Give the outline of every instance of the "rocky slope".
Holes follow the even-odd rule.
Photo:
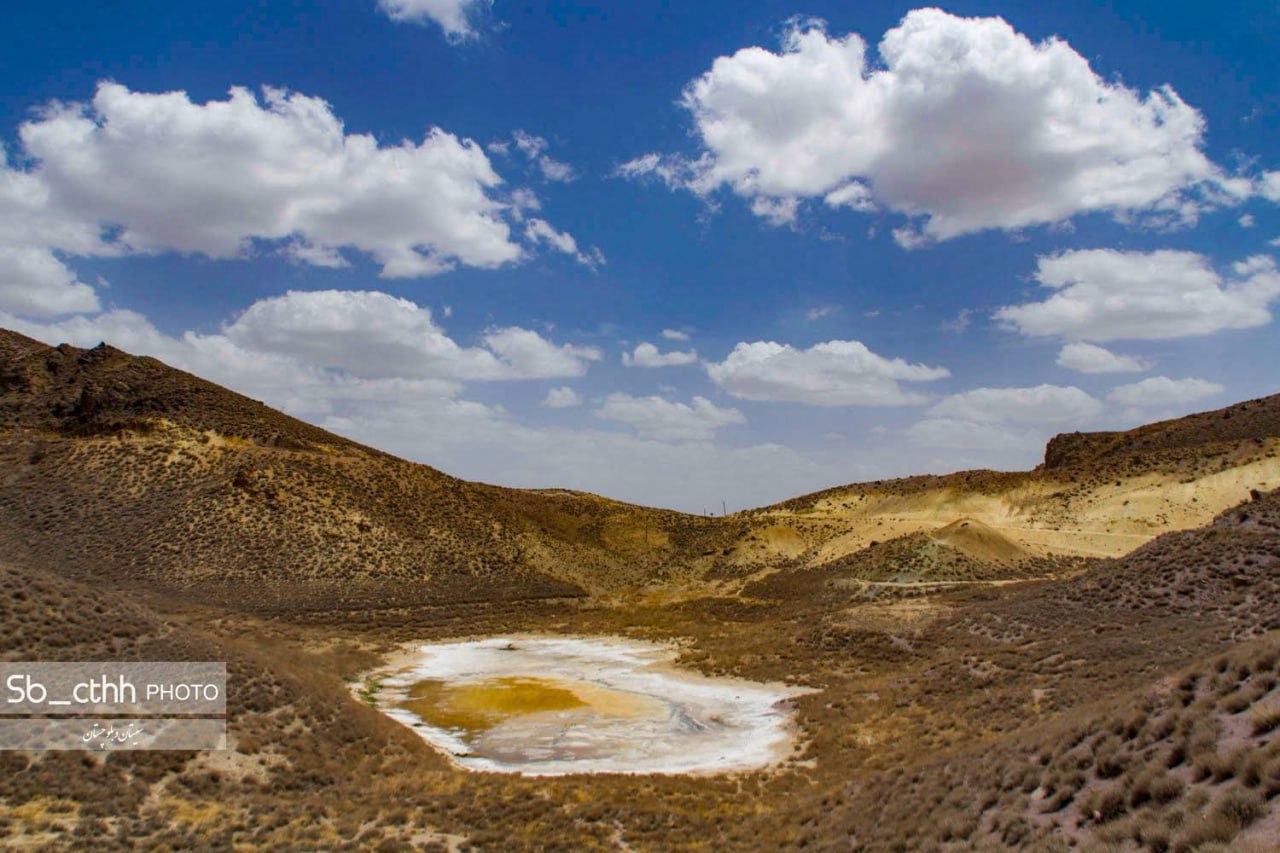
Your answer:
[[[847,486],[719,520],[691,517],[572,492],[511,490],[464,482],[338,438],[179,371],[105,347],[85,351],[0,335],[0,658],[228,660],[230,750],[218,753],[0,753],[0,844],[39,849],[599,849],[672,850],[1272,849],[1280,827],[1280,503],[1275,487],[1278,397],[1122,433],[1055,439],[1045,465],[1028,473],[975,472]],[[527,631],[680,641],[681,664],[711,673],[818,687],[795,702],[802,740],[792,760],[769,772],[710,777],[580,776],[546,779],[457,772],[413,734],[362,704],[350,685],[404,641]]]
[[[1050,443],[1046,463],[1029,473],[971,472],[851,485],[719,519],[627,505],[589,494],[558,490],[516,490],[466,482],[340,438],[153,359],[135,357],[105,345],[88,350],[43,344],[9,331],[0,333],[0,546],[24,561],[76,578],[100,578],[260,609],[352,609],[440,602],[625,594],[640,589],[691,589],[737,583],[780,565],[820,565],[856,554],[872,543],[941,529],[968,518],[1028,558],[1118,555],[1163,532],[1201,525],[1254,489],[1280,485],[1280,395],[1124,433],[1061,436]]]

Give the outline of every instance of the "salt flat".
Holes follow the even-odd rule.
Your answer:
[[[794,738],[794,723],[786,700],[810,691],[806,688],[705,676],[674,667],[675,647],[602,637],[511,636],[458,642],[410,645],[388,669],[370,675],[375,704],[388,715],[410,727],[459,766],[471,770],[543,775],[579,773],[709,773],[762,768],[784,759]]]

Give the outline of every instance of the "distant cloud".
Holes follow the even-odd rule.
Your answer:
[[[0,314],[0,325],[48,342],[92,346],[103,340],[133,353],[151,355],[353,439],[473,479],[515,486],[578,488],[656,506],[674,506],[695,513],[727,496],[745,505],[763,504],[844,481],[853,469],[833,470],[794,450],[775,444],[730,448],[703,441],[663,442],[606,429],[528,427],[504,408],[458,398],[459,385],[445,380],[393,378],[359,379],[285,355],[241,348],[224,336],[188,333],[176,338],[161,333],[144,316],[125,310],[37,323]]]
[[[1136,383],[1117,387],[1108,394],[1108,398],[1115,402],[1134,407],[1153,407],[1194,402],[1226,391],[1225,387],[1216,383],[1194,378],[1175,379],[1160,376],[1148,378]]]
[[[793,221],[800,201],[821,199],[828,206],[867,210],[880,206],[911,216],[915,224],[895,230],[894,239],[906,249],[987,229],[1017,229],[1063,221],[1081,213],[1104,212],[1124,220],[1169,225],[1192,223],[1203,209],[1240,202],[1254,191],[1249,179],[1229,177],[1202,154],[1204,118],[1167,86],[1145,94],[1099,76],[1067,42],[1054,38],[1035,43],[999,18],[961,18],[936,9],[916,9],[883,36],[875,61],[860,35],[831,36],[817,19],[798,21],[784,35],[780,52],[752,46],[719,58],[684,90],[681,104],[690,112],[701,147],[695,158],[650,152],[620,166],[620,177],[650,177],[705,197],[723,187],[749,200],[752,211],[776,224]]]
[[[479,35],[474,22],[476,18],[491,6],[493,0],[378,0],[378,8],[391,19],[400,22],[424,23],[431,21],[440,26],[450,43],[459,43],[474,39]]]
[[[550,389],[540,405],[549,408],[558,409],[576,407],[582,405],[582,399],[575,390],[567,386]]]
[[[567,163],[554,159],[547,154],[550,144],[545,138],[530,134],[522,130],[515,130],[512,139],[517,149],[531,162],[536,165],[546,180],[556,182],[567,182],[575,179],[574,169]]]
[[[1268,200],[1273,202],[1280,203],[1280,170],[1263,173],[1258,180],[1257,189],[1257,193]]]
[[[698,359],[696,351],[672,351],[665,353],[660,352],[656,346],[647,342],[642,342],[636,346],[632,353],[622,353],[622,361],[624,365],[637,367],[650,368],[687,365],[696,363]]]
[[[573,256],[577,262],[594,270],[606,264],[606,259],[600,248],[592,247],[584,251],[580,249],[575,239],[566,232],[560,232],[544,220],[539,218],[531,218],[526,225],[525,236],[532,243],[544,243],[561,252]]]
[[[1144,372],[1153,366],[1150,361],[1132,356],[1116,354],[1102,347],[1091,344],[1078,342],[1063,345],[1055,363],[1065,368],[1088,374],[1107,374],[1137,372]]]
[[[588,364],[602,357],[596,348],[554,344],[533,331],[516,327],[491,329],[483,336],[484,347],[461,347],[443,332],[426,307],[376,291],[292,291],[284,295],[257,301],[222,331],[228,340],[247,351],[270,352],[327,368],[341,370],[356,378],[431,378],[458,381],[553,378],[584,375]]]
[[[805,318],[810,321],[814,321],[832,315],[840,310],[840,306],[834,305],[826,305],[812,308],[805,311]]]
[[[1224,330],[1261,326],[1271,322],[1270,303],[1280,297],[1280,275],[1272,258],[1260,255],[1234,265],[1230,277],[1221,276],[1204,256],[1185,251],[1127,252],[1111,250],[1081,250],[1039,259],[1036,277],[1040,284],[1055,291],[1046,301],[1005,307],[996,312],[997,319],[1027,336],[1058,336],[1074,340],[1166,339],[1202,335]]]
[[[94,287],[78,280],[62,258],[179,252],[219,259],[248,258],[265,242],[299,264],[335,268],[348,266],[347,252],[367,253],[388,279],[431,276],[459,266],[494,268],[527,260],[530,243],[545,242],[564,252],[572,238],[541,220],[525,229],[524,243],[511,232],[530,198],[516,191],[509,202],[498,194],[502,180],[478,145],[436,128],[420,141],[381,146],[371,135],[348,134],[326,101],[267,87],[259,98],[247,89],[233,88],[226,100],[194,103],[185,92],[141,93],[110,82],[100,84],[91,105],[52,104],[19,128],[26,165],[14,167],[0,160],[0,309],[35,317],[97,310]],[[588,264],[604,262],[597,249],[571,252]]]
[[[710,441],[716,430],[729,425],[746,423],[746,417],[737,409],[718,407],[703,397],[695,396],[690,404],[674,402],[657,396],[635,397],[620,392],[609,395],[594,415],[599,418],[624,423],[633,427],[641,437],[666,442]]]
[[[679,342],[686,342],[690,340],[690,335],[683,331],[672,329],[663,329],[661,335],[664,339]]]
[[[928,410],[928,417],[946,417],[981,423],[1012,421],[1023,422],[1061,423],[1091,418],[1101,413],[1102,407],[1098,401],[1082,390],[1073,386],[1056,386],[1044,384],[1035,387],[981,388],[948,396]]]
[[[929,409],[924,418],[908,429],[908,438],[915,443],[939,447],[971,449],[1001,449],[1030,448],[1042,444],[1047,437],[1045,427],[1058,428],[1064,424],[1085,422],[1101,414],[1103,404],[1075,386],[1056,386],[1044,384],[1036,387],[981,388],[948,396]]]
[[[1251,214],[1246,213],[1241,215],[1238,219],[1238,223],[1242,228],[1249,229],[1253,228],[1255,225],[1255,217]]]
[[[943,322],[942,326],[943,330],[957,334],[965,332],[971,326],[973,310],[967,308],[961,309],[953,319]]]
[[[758,196],[751,200],[751,209],[754,214],[775,226],[789,225],[795,222],[799,204],[797,198],[773,198]]]
[[[860,342],[834,340],[802,350],[773,342],[739,343],[723,362],[705,364],[707,373],[715,384],[735,397],[752,400],[797,402],[821,406],[863,405],[867,406],[917,404],[928,400],[925,396],[903,389],[901,382],[929,382],[949,376],[949,370],[909,363],[900,358],[890,359],[875,354]]]
[[[657,179],[669,189],[696,189],[695,184],[697,173],[692,164],[678,157],[650,152],[619,165],[614,171],[614,176],[630,180]]]
[[[93,312],[101,307],[94,287],[78,280],[77,276],[55,254],[51,246],[6,246],[1,243],[6,239],[0,235],[0,310],[31,317],[48,317],[73,313]],[[9,218],[0,211],[0,220]]]

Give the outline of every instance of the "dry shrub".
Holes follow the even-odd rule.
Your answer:
[[[1261,794],[1255,790],[1236,786],[1230,789],[1223,794],[1215,806],[1214,813],[1233,821],[1239,828],[1247,827],[1267,814],[1268,808],[1265,800]]]
[[[1258,736],[1268,734],[1280,726],[1280,704],[1274,703],[1255,708],[1250,717],[1253,735]]]

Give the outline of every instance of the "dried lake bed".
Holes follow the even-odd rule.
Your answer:
[[[709,677],[674,666],[675,647],[604,637],[512,636],[455,642],[410,644],[383,669],[367,675],[361,695],[389,716],[411,728],[458,766],[471,770],[542,775],[581,773],[708,773],[760,769],[788,756],[796,732],[788,699],[810,692],[809,688]]]

